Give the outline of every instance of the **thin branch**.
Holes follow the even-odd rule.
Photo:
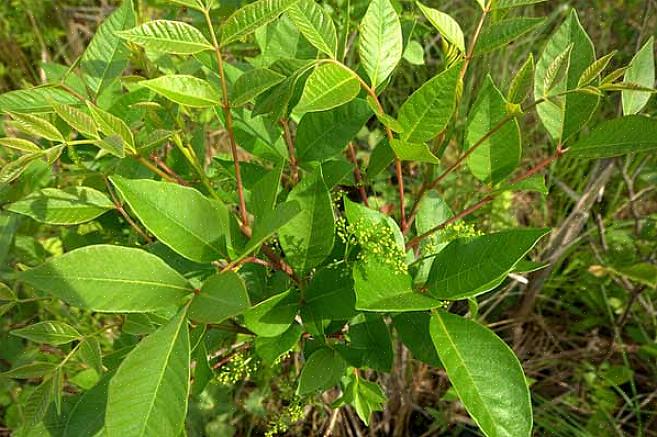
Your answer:
[[[404,232],[408,227],[406,218],[404,193],[405,193],[403,177],[403,171],[400,159],[395,156],[395,170],[398,183],[398,190],[400,201],[400,227]],[[361,86],[369,95],[377,106],[377,110],[381,113],[385,112],[383,107],[374,89],[367,84],[360,76],[347,67],[340,63],[335,62],[352,73],[354,77],[358,80]],[[384,127],[388,141],[391,144],[394,138],[392,131],[389,127],[384,125]]]
[[[449,219],[418,236],[410,240],[406,245],[407,250],[416,247],[422,241],[436,232],[451,224],[456,222],[478,210],[489,203],[494,200],[498,193],[493,192],[488,195],[473,205],[453,216]],[[547,167],[553,162],[561,157],[567,150],[557,146],[557,151],[553,154],[538,163],[512,180],[511,183],[514,184],[526,179]]]
[[[237,184],[237,189],[239,201],[239,209],[241,220],[241,226],[244,228],[249,228],[248,214],[244,194],[244,189],[241,175],[240,166],[233,126],[233,119],[230,104],[228,91],[223,64],[223,59],[220,46],[216,37],[213,24],[208,10],[204,10],[204,15],[212,40],[218,65],[223,104],[222,104],[225,120],[225,126],[229,137]]]
[[[362,175],[357,158],[356,152],[353,143],[349,142],[347,150],[350,161],[354,164],[354,175],[356,183],[361,199],[365,205],[369,207],[369,203],[367,193],[365,189]]]
[[[291,179],[293,184],[296,184],[299,180],[299,176],[298,165],[296,157],[294,140],[293,140],[289,125],[289,120],[284,119],[279,121],[283,129],[285,141],[287,145],[288,149],[290,163]]]
[[[117,210],[130,226],[149,244],[153,243],[153,241],[150,237],[129,215],[125,210],[122,203],[120,201],[116,196],[107,178],[103,178],[105,183],[109,194]]]

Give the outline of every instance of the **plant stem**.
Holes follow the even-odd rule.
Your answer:
[[[108,180],[104,176],[104,180],[109,194],[117,210],[131,227],[148,243],[151,244],[153,241],[144,230],[142,230],[139,226],[127,213],[124,208],[122,204],[116,196]]]
[[[400,159],[395,156],[395,170],[398,183],[398,190],[400,201],[400,227],[404,232],[407,227],[407,223],[406,219],[404,193],[405,193],[403,177],[403,171]],[[375,90],[371,87],[356,73],[343,64],[336,61],[336,63],[340,65],[348,71],[352,73],[354,77],[358,80],[362,88],[365,90],[375,103],[379,112],[384,113],[385,112]],[[384,127],[389,143],[392,143],[394,137],[392,131],[389,127],[385,126]]]
[[[243,184],[241,175],[240,166],[233,126],[233,121],[223,63],[223,59],[220,46],[217,39],[209,12],[207,9],[203,11],[213,44],[218,65],[223,104],[222,104],[225,120],[225,125],[229,138],[234,165],[236,175],[237,187],[239,202],[239,209],[241,221],[241,226],[248,230],[249,227],[248,214],[245,201]]]
[[[438,225],[432,228],[426,232],[410,240],[406,245],[407,250],[416,247],[422,241],[436,232],[451,224],[456,222],[480,209],[495,199],[498,193],[493,192],[489,194],[475,204],[471,206]],[[515,178],[511,180],[511,185],[526,179],[542,170],[561,157],[569,149],[563,149],[558,145],[556,152],[541,161]]]
[[[289,125],[289,120],[283,119],[279,122],[282,127],[284,132],[284,136],[288,149],[290,164],[291,178],[294,185],[299,181],[299,177],[298,164],[296,158],[294,141],[292,137]]]
[[[349,160],[350,159],[354,165],[354,175],[357,186],[361,199],[365,205],[369,207],[368,197],[365,189],[362,174],[358,162],[356,152],[353,143],[349,142],[347,151],[348,151]]]
[[[134,159],[142,165],[151,171],[159,176],[164,180],[171,182],[180,183],[176,179],[170,176],[163,171],[154,164],[142,156],[138,155],[134,155]]]
[[[409,214],[408,223],[409,227],[414,221],[420,203],[424,195],[429,191],[434,189],[450,174],[461,166],[470,155],[500,130],[509,122],[515,119],[527,111],[544,102],[544,97],[536,100],[526,107],[517,112],[507,114],[471,147],[465,152],[451,165],[430,183],[426,183],[421,186],[414,203]]]
[[[487,3],[482,12],[481,16],[471,40],[467,53],[464,59],[464,63],[461,70],[460,75],[460,79],[463,80],[464,78],[470,63],[474,56],[475,49],[480,36],[487,17],[490,12],[491,8],[492,0],[487,2]]]

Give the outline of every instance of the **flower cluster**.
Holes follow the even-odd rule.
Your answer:
[[[230,360],[226,364],[222,366],[220,371],[216,378],[217,382],[224,385],[232,385],[242,381],[250,379],[253,374],[257,371],[257,366],[253,357],[247,357],[245,353],[241,352],[232,356]]]
[[[342,241],[346,244],[360,247],[360,251],[358,255],[358,259],[366,262],[370,260],[375,260],[388,266],[395,271],[401,274],[405,274],[408,269],[405,259],[405,253],[403,248],[398,244],[393,233],[388,224],[383,221],[377,224],[373,225],[369,221],[361,219],[353,223],[347,224],[344,218],[338,218],[336,226],[338,230],[337,234]]]
[[[286,432],[292,424],[293,424],[304,418],[304,410],[300,400],[296,399],[291,402],[291,404],[286,407],[278,414],[276,418],[269,423],[269,427],[265,434],[265,437],[272,437],[277,434],[281,434]]]

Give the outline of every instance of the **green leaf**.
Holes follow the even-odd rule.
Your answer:
[[[549,94],[554,95],[570,90],[575,89],[582,74],[595,60],[595,52],[592,42],[581,25],[574,9],[565,21],[550,38],[536,66],[534,89],[535,98],[539,99]],[[538,104],[537,111],[541,121],[552,138],[556,141],[564,142],[578,131],[588,122],[598,105],[599,97],[594,95],[582,93],[570,93],[566,95]],[[556,80],[552,87],[544,80],[554,74],[555,63],[565,52],[568,59],[563,61],[562,66],[566,70],[564,75]]]
[[[284,333],[292,324],[297,313],[299,304],[299,294],[293,290],[288,291],[275,295],[259,303],[244,313],[244,323],[246,327],[257,335],[263,337],[276,337]]]
[[[93,118],[97,124],[101,132],[109,137],[118,137],[122,142],[122,149],[127,149],[132,152],[136,152],[134,136],[126,123],[121,119],[107,112],[88,102],[87,105]],[[123,150],[120,152],[110,152],[120,157],[124,156]]]
[[[383,391],[379,385],[359,377],[352,377],[343,392],[343,396],[334,402],[333,406],[337,407],[345,404],[349,404],[353,406],[357,414],[367,427],[369,424],[369,420],[373,411],[382,411],[387,399]]]
[[[100,312],[150,312],[169,308],[180,303],[182,299],[193,291],[191,285],[181,276],[167,265],[159,258],[140,249],[106,245],[95,245],[81,248],[53,258],[41,265],[18,274],[21,280],[38,289],[46,292],[74,306]]]
[[[507,9],[524,6],[540,3],[547,1],[548,0],[497,0],[492,2],[492,9],[495,10]]]
[[[653,264],[642,262],[628,266],[609,268],[612,272],[622,276],[634,282],[642,284],[652,288],[657,288],[657,267]]]
[[[61,104],[52,101],[52,106],[59,117],[76,131],[86,136],[93,138],[98,138],[98,127],[93,118],[73,106]]]
[[[484,141],[469,155],[467,160],[468,166],[473,175],[480,180],[495,184],[511,174],[520,162],[522,150],[520,128],[516,119],[511,119]],[[471,148],[489,134],[507,115],[507,101],[488,75],[484,87],[479,91],[479,95],[470,112],[466,129],[465,140],[467,148]]]
[[[356,298],[356,309],[364,311],[391,312],[397,312],[416,311],[432,309],[441,306],[442,302],[427,295],[414,291],[412,287],[412,280],[409,274],[393,271],[389,265],[372,260],[367,262],[360,261],[354,264],[353,270]]]
[[[140,45],[149,50],[165,53],[183,55],[189,55],[198,53],[207,50],[213,50],[213,47],[199,30],[192,26],[186,23],[178,21],[160,20],[153,20],[132,29],[125,31],[116,32],[116,34],[130,42]]]
[[[51,87],[40,87],[36,88],[11,91],[0,95],[0,113],[12,112],[31,113],[53,112],[51,104],[54,101],[59,103],[72,105],[79,104],[78,99],[70,94],[60,89]]]
[[[251,196],[247,205],[249,210],[254,216],[257,223],[262,218],[269,214],[274,210],[280,187],[284,164],[282,163],[264,175],[258,182],[256,182],[251,190]]]
[[[326,390],[336,385],[346,370],[347,364],[337,351],[328,347],[323,347],[313,352],[310,356],[303,367],[299,379],[299,385],[296,393],[302,396],[312,393]]]
[[[0,282],[0,301],[15,301],[17,298],[14,291],[9,286],[4,283]]]
[[[433,343],[430,333],[430,314],[423,312],[410,312],[393,315],[392,319],[394,327],[403,343],[412,353],[414,358],[435,367],[441,367],[441,363]]]
[[[355,308],[355,303],[354,284],[349,271],[345,268],[327,267],[318,270],[313,277],[312,281],[304,291],[304,299],[301,313],[303,321],[313,320],[317,321],[326,320],[346,320],[356,315]]]
[[[329,111],[315,112],[305,114],[298,125],[295,142],[297,157],[300,162],[323,161],[336,156],[342,152],[347,145],[357,134],[371,116],[371,112],[366,103],[361,99],[356,99],[350,102]]]
[[[7,378],[22,379],[40,378],[53,372],[57,367],[57,363],[45,362],[34,362],[32,363],[13,368],[0,374],[0,376]]]
[[[423,143],[415,144],[393,139],[390,143],[390,145],[398,159],[404,161],[410,161],[423,162],[433,164],[437,164],[441,161],[432,153],[427,144]]]
[[[300,183],[293,188],[288,197],[289,201],[297,201],[301,209],[300,213],[279,229],[279,241],[288,261],[299,273],[304,274],[321,263],[331,252],[334,242],[335,231],[333,205],[330,193],[324,182],[321,168],[319,165],[314,172],[305,176]]]
[[[360,85],[354,73],[343,66],[333,63],[323,64],[315,68],[306,81],[302,96],[296,108],[299,113],[323,111],[335,108],[351,101],[360,93]]]
[[[65,139],[60,131],[56,127],[46,120],[38,116],[30,114],[14,113],[10,113],[11,118],[12,116],[11,126],[29,135],[41,137],[54,142],[64,143]]]
[[[111,200],[103,193],[88,187],[77,186],[62,190],[55,188],[45,188],[30,194],[26,197],[9,205],[7,209],[12,212],[28,216],[42,223],[61,225],[68,225],[84,223],[94,219],[115,207]]]
[[[219,323],[229,318],[240,314],[246,310],[251,306],[249,298],[244,282],[240,276],[231,270],[213,275],[204,282],[199,292],[194,297],[189,309],[189,317],[194,320],[203,323]]]
[[[36,323],[23,328],[12,330],[11,334],[31,341],[37,343],[44,343],[54,345],[60,345],[69,343],[80,339],[81,335],[75,328],[63,322],[54,320],[52,321],[45,321]]]
[[[454,112],[461,64],[457,64],[426,82],[407,99],[400,108],[398,118],[403,130],[401,137],[403,141],[410,143],[422,143],[431,139],[443,131],[451,119]]]
[[[285,12],[295,25],[308,41],[319,50],[332,58],[336,58],[337,46],[337,36],[335,26],[330,15],[319,5],[313,0],[300,0]]]
[[[62,422],[62,426],[61,437],[93,437],[102,434],[102,429],[104,425],[110,375],[105,375],[95,386],[78,397],[77,401],[64,416]]]
[[[295,323],[281,335],[274,337],[256,337],[255,342],[255,349],[256,353],[266,364],[270,365],[274,364],[277,359],[292,349],[297,345],[303,331],[300,325]]]
[[[251,33],[261,26],[271,22],[297,2],[297,0],[258,0],[248,4],[234,12],[231,16],[227,18],[222,27],[221,45],[224,46],[236,41]]]
[[[583,88],[593,83],[607,67],[613,57],[617,53],[614,51],[596,60],[583,72],[578,81],[577,88]]]
[[[629,68],[625,71],[624,82],[633,83],[645,87],[650,88],[654,87],[655,79],[654,37],[651,37],[635,55],[629,65]],[[622,102],[624,115],[630,115],[638,113],[644,108],[651,96],[649,92],[627,90],[622,92]]]
[[[269,89],[285,80],[285,76],[271,70],[264,68],[257,68],[249,71],[241,75],[235,82],[232,89],[231,98],[231,104],[235,107],[241,106],[247,103]]]
[[[175,317],[152,334],[144,339],[127,355],[110,381],[105,422],[107,437],[157,436],[178,436],[182,431],[187,411],[190,374],[190,343],[185,310],[181,310]]]
[[[455,315],[440,311],[432,317],[430,329],[432,338],[450,381],[466,409],[485,435],[492,437],[504,436],[513,437],[530,436],[532,428],[532,409],[529,391],[522,367],[510,348],[491,331],[475,322]]]
[[[121,6],[100,25],[95,35],[80,59],[80,67],[84,75],[84,80],[93,93],[92,97],[96,97],[120,76],[128,64],[129,52],[116,32],[134,27],[136,20],[132,0],[124,0]]]
[[[424,58],[425,53],[422,44],[414,40],[410,40],[407,44],[403,54],[403,58],[412,65],[425,65]]]
[[[657,150],[657,120],[639,115],[630,115],[606,121],[593,128],[589,135],[584,137],[568,148],[568,153],[575,157],[592,159],[617,156],[628,153],[636,153]]]
[[[343,346],[339,348],[340,352],[351,365],[358,368],[362,368],[366,367],[377,371],[386,372],[390,372],[392,367],[393,357],[392,342],[389,330],[382,316],[377,314],[369,314],[360,314],[350,321],[348,336],[350,342],[348,347]]]
[[[357,225],[376,232],[378,241],[384,241],[394,240],[393,247],[385,247],[387,254],[362,252],[363,257],[354,263],[352,271],[356,296],[356,309],[367,311],[395,312],[414,311],[436,308],[442,304],[438,300],[413,290],[411,277],[405,270],[404,253],[404,238],[394,220],[379,212],[353,202],[345,198],[345,211],[349,225]],[[395,258],[390,261],[389,257]]]
[[[518,182],[506,184],[501,186],[498,191],[531,191],[540,193],[546,195],[548,194],[548,188],[546,187],[544,174],[537,174]]]
[[[400,21],[396,11],[389,0],[372,0],[360,24],[359,44],[358,51],[362,66],[368,74],[372,88],[375,89],[389,77],[401,59],[403,48],[403,39]]]
[[[211,107],[219,104],[221,97],[218,91],[207,81],[193,76],[185,75],[167,75],[153,79],[141,81],[139,84],[172,101],[181,105],[199,108]]]
[[[146,228],[156,236],[161,242],[188,259],[202,263],[208,263],[226,256],[226,233],[227,225],[222,217],[219,205],[213,203],[195,189],[172,183],[142,179],[136,180],[126,179],[119,176],[112,176],[110,180],[120,194]]]
[[[255,223],[252,236],[245,248],[243,252],[238,259],[242,259],[256,249],[279,230],[283,226],[299,214],[301,210],[299,203],[295,201],[289,201],[278,205],[275,209],[264,216],[260,220]]]
[[[450,15],[441,11],[429,7],[419,2],[417,2],[418,7],[427,19],[438,31],[444,39],[456,47],[461,53],[465,52],[465,43],[463,31],[457,21],[453,19]]]
[[[199,11],[203,11],[205,8],[201,0],[168,0],[168,1],[184,6],[192,8]]]
[[[43,150],[37,145],[30,141],[20,138],[14,138],[8,137],[6,138],[0,138],[0,145],[4,146],[11,149],[27,153],[39,153]]]
[[[87,337],[82,340],[78,352],[79,359],[96,372],[98,375],[102,375],[103,371],[102,358],[102,353],[98,339],[94,337]]]
[[[508,102],[514,104],[519,104],[523,102],[527,96],[533,85],[534,73],[535,68],[533,54],[530,54],[525,62],[514,76],[509,86],[507,97]]]
[[[34,389],[23,406],[22,411],[24,424],[29,428],[37,425],[42,420],[54,398],[54,391],[56,384],[57,375],[54,375],[44,381]]]
[[[429,293],[437,299],[448,300],[459,300],[473,297],[491,290],[500,284],[513,269],[516,263],[522,259],[548,231],[544,229],[515,229],[471,238],[461,238],[453,240],[435,258],[426,285]]]
[[[532,31],[543,24],[545,20],[544,18],[526,17],[516,17],[498,21],[485,28],[481,35],[476,47],[475,54],[480,55],[494,50],[512,43],[522,36]]]

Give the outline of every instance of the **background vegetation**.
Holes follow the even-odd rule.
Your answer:
[[[655,155],[631,156],[609,160],[584,162],[565,159],[548,174],[549,197],[523,193],[499,197],[470,221],[484,232],[517,224],[554,229],[550,242],[541,248],[541,260],[551,263],[549,268],[504,284],[503,289],[480,303],[479,312],[498,334],[512,344],[532,382],[536,435],[581,436],[657,436],[657,296],[653,282],[634,281],[609,269],[657,260],[657,161]],[[321,434],[330,428],[337,435],[477,435],[476,429],[449,389],[445,374],[411,358],[400,344],[393,372],[379,381],[390,398],[383,412],[374,416],[368,432],[349,408],[335,416],[320,397],[311,406],[290,402],[300,364],[296,354],[275,370],[253,366],[246,351],[232,350],[220,371],[227,384],[216,384],[194,396],[187,428],[189,436],[257,435],[277,424],[293,435]],[[80,55],[97,25],[116,5],[112,0],[6,0],[0,3],[0,92],[21,88],[58,75]],[[565,17],[569,7],[575,7],[600,54],[619,49],[611,65],[626,65],[644,41],[657,31],[657,3],[653,0],[579,0],[568,2],[555,0],[522,9],[522,15],[547,17],[544,24],[518,44],[474,60],[470,74],[481,82],[490,70],[497,83],[507,84],[530,52],[538,55],[548,35]],[[409,56],[386,94],[385,107],[396,109],[417,86],[433,75],[440,55],[438,39],[425,23],[415,23],[412,35],[422,46],[423,56]],[[7,258],[9,242],[0,234],[0,260],[3,266],[18,263],[34,265],[64,245],[75,247],[75,233],[51,235],[32,223],[18,229],[11,257]],[[7,309],[0,322],[0,371],[27,353],[24,340],[7,334],[9,329],[37,320],[51,309],[35,302]],[[17,420],[15,403],[22,389],[18,383],[0,378],[0,435],[7,434]],[[470,34],[479,13],[474,0],[448,0],[425,3],[449,11]],[[543,155],[548,140],[536,120],[527,119],[522,127],[530,153],[524,154],[528,162]],[[445,184],[448,203],[461,206],[478,197],[465,177]],[[351,20],[352,28],[363,13],[367,1],[334,1],[336,24]],[[155,8],[157,0],[137,0],[138,12],[153,19],[164,11],[165,18],[175,18],[175,9]],[[359,134],[358,155],[364,160],[383,133],[376,129]],[[385,208],[395,195],[383,176],[374,188]],[[206,132],[211,151],[226,150],[221,132]],[[615,96],[602,107],[615,113],[620,105]],[[216,338],[217,354],[225,353],[226,339]],[[646,113],[657,116],[657,100],[652,98]],[[86,385],[83,374],[74,384]],[[30,175],[36,185],[42,175]],[[225,1],[222,8],[240,2]]]

